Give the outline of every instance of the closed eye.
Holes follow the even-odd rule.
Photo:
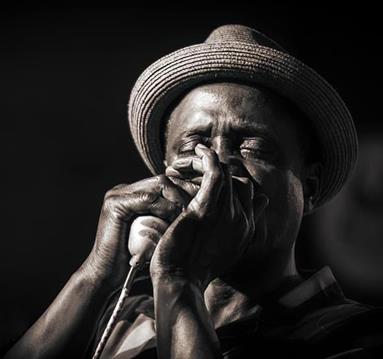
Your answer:
[[[240,151],[241,155],[245,158],[252,158],[269,159],[273,158],[276,154],[276,149],[274,145],[267,140],[263,138],[253,138],[249,139],[245,139],[240,147]]]

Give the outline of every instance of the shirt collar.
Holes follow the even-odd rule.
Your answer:
[[[319,295],[325,294],[334,294],[334,291],[341,295],[341,291],[333,274],[331,270],[327,265],[320,270],[285,294],[281,296],[278,300],[278,304],[288,309],[293,309],[298,307],[306,303],[314,298]]]
[[[283,323],[293,323],[300,320],[304,316],[315,311],[335,304],[344,303],[345,298],[330,268],[326,266],[281,296],[266,301],[261,305],[257,305],[244,317],[234,322],[228,324],[216,330],[221,336],[226,337],[236,336],[240,332],[244,332],[248,331],[252,332],[256,331],[259,325],[260,318],[264,326],[265,323],[271,327],[275,325],[278,327]]]

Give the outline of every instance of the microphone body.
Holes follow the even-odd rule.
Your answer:
[[[136,266],[138,262],[141,265],[149,263],[159,240],[168,227],[168,223],[161,219],[153,216],[140,216],[135,219],[131,225],[129,236],[128,245],[129,252],[132,256],[130,263],[131,266]]]

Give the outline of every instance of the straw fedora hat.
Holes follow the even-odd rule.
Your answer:
[[[185,47],[159,59],[151,65],[141,74],[131,92],[128,108],[128,116],[131,133],[135,143],[145,163],[153,174],[164,173],[164,156],[161,141],[161,129],[164,113],[174,101],[194,87],[208,82],[237,81],[244,81],[264,86],[285,97],[295,104],[312,124],[321,145],[321,159],[323,166],[320,187],[320,192],[316,206],[320,206],[334,196],[342,187],[350,175],[356,163],[358,148],[357,135],[349,110],[335,89],[315,71],[289,54],[275,42],[256,30],[240,25],[224,25],[214,30],[204,43]]]

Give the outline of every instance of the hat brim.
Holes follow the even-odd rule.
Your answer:
[[[174,100],[190,89],[205,82],[239,80],[250,82],[267,87],[292,101],[311,122],[321,145],[321,156],[323,167],[320,186],[320,192],[316,206],[320,206],[331,198],[342,188],[355,166],[358,148],[357,137],[351,114],[335,89],[315,71],[289,54],[267,47],[254,44],[229,41],[217,43],[204,43],[183,48],[160,59],[147,68],[138,79],[131,93],[128,109],[128,118],[133,139],[145,163],[153,174],[163,173],[165,169],[163,164],[164,156],[161,144],[160,124],[165,111]]]

